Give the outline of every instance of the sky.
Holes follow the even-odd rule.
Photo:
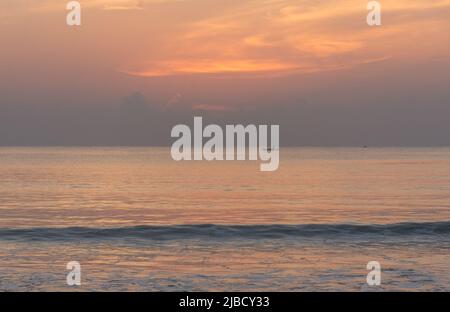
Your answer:
[[[193,124],[193,116],[203,116],[204,123],[233,124],[280,124],[280,144],[292,146],[433,146],[450,145],[450,0],[381,0],[382,26],[368,27],[366,0],[226,0],[81,0],[82,26],[66,25],[66,0],[1,0],[0,5],[0,145],[167,145],[171,143],[170,129],[178,123]]]

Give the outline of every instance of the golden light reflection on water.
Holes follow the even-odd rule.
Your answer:
[[[90,291],[88,290],[127,291],[145,290],[150,291],[275,291],[348,290],[352,291],[415,290],[429,291],[448,290],[450,283],[447,266],[450,259],[449,244],[440,245],[436,243],[387,245],[368,243],[357,245],[350,244],[290,242],[233,242],[214,244],[187,241],[154,246],[115,243],[114,245],[92,243],[80,244],[36,244],[10,243],[2,244],[0,255],[1,290]],[[65,283],[65,264],[76,258],[82,265],[82,288],[68,288]],[[383,270],[382,285],[378,288],[371,288],[365,283],[367,271],[365,265],[374,259],[381,261]]]
[[[284,149],[281,153],[280,169],[274,173],[259,172],[259,162],[189,162],[177,163],[169,159],[169,150],[163,148],[0,148],[0,229],[84,226],[91,228],[119,227],[145,225],[214,223],[219,224],[238,224],[383,223],[450,221],[450,149]],[[131,291],[136,290],[283,291],[326,290],[449,290],[450,278],[447,267],[450,260],[450,244],[446,234],[420,235],[420,229],[413,234],[382,234],[274,237],[203,237],[179,235],[177,239],[161,240],[129,236],[69,238],[58,237],[47,240],[24,236],[14,238],[0,237],[0,290],[114,290]],[[365,284],[367,261],[380,260],[383,271],[383,283],[380,288],[372,289]],[[66,263],[74,260],[82,263],[83,287],[76,289],[65,285]]]
[[[0,152],[0,227],[90,226],[103,227],[151,224],[182,224],[201,223],[224,224],[263,224],[346,223],[350,222],[369,223],[394,223],[408,221],[450,220],[450,149],[286,149],[281,151],[281,164],[278,171],[271,173],[259,172],[259,162],[240,161],[202,162],[174,162],[166,148],[127,148],[109,149],[93,148],[69,149],[47,148],[40,149],[2,148]]]

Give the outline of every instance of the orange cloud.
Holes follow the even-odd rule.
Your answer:
[[[382,0],[382,27],[369,27],[366,23],[366,1],[353,0],[320,1],[298,0],[230,0],[224,1],[198,0],[83,0],[81,10],[102,10],[83,21],[84,33],[77,39],[96,44],[96,51],[88,52],[106,56],[100,61],[109,60],[108,66],[118,68],[124,73],[144,77],[214,74],[233,76],[240,74],[269,75],[283,75],[299,72],[303,73],[342,69],[390,57],[413,61],[419,58],[426,59],[440,51],[440,55],[448,54],[449,48],[445,46],[447,34],[450,29],[446,12],[450,13],[450,0]],[[11,16],[35,12],[58,15],[58,20],[65,21],[59,15],[65,14],[65,8],[59,0],[44,0],[40,1],[14,0],[0,3],[0,22]],[[417,38],[428,41],[420,50]],[[139,9],[139,13],[124,12]]]
[[[366,3],[356,0],[339,0],[335,2],[321,2],[313,4],[309,1],[293,0],[256,0],[254,1],[233,1],[217,4],[216,10],[207,14],[199,14],[201,18],[189,19],[185,22],[171,26],[175,31],[162,40],[161,48],[152,51],[147,59],[133,60],[134,66],[121,71],[133,75],[145,77],[197,74],[222,74],[269,73],[283,75],[295,72],[313,72],[342,69],[386,59],[401,53],[401,38],[408,36],[413,28],[421,29],[436,20],[419,16],[420,10],[450,8],[450,0],[439,0],[433,3],[423,0],[412,1],[400,0],[383,0],[383,13],[387,16],[400,12],[413,17],[410,22],[392,20],[378,29],[369,27],[364,20],[367,14]],[[200,13],[203,1],[199,0],[192,3],[198,3]]]
[[[297,69],[297,65],[273,61],[265,60],[220,60],[212,59],[210,60],[173,60],[156,62],[141,70],[133,71],[121,71],[132,75],[146,77],[151,77],[175,75],[196,74],[216,74],[239,73],[252,73],[278,71],[291,71]]]
[[[193,110],[201,111],[218,112],[228,112],[235,111],[236,109],[232,107],[228,106],[220,105],[198,104],[194,105],[192,107]]]

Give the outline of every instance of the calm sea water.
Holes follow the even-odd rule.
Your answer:
[[[0,148],[0,290],[46,291],[99,290],[259,291],[349,290],[362,291],[402,290],[450,291],[450,149],[305,148],[282,149],[280,167],[277,172],[259,172],[259,162],[240,161],[222,162],[176,162],[171,160],[169,148]],[[82,265],[82,287],[71,288],[66,285],[66,263],[77,260]],[[382,269],[382,286],[370,288],[366,283],[367,263],[373,260],[380,262]]]

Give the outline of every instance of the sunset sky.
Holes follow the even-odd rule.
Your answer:
[[[279,123],[281,127],[281,142],[290,145],[450,145],[450,0],[382,0],[382,26],[370,28],[366,22],[366,0],[252,0],[136,0],[82,0],[82,26],[66,26],[66,0],[1,0],[0,5],[0,145],[75,144],[165,145],[170,138],[168,132],[175,122],[190,120],[192,114],[202,114],[214,122],[258,122]]]

